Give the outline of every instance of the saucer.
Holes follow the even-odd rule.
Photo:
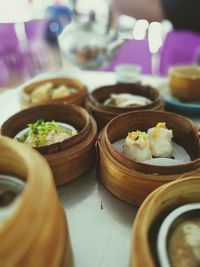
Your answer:
[[[194,102],[184,102],[178,99],[171,95],[169,84],[167,79],[166,81],[163,81],[158,87],[158,89],[160,93],[163,97],[168,107],[173,108],[179,110],[183,112],[188,112],[192,113],[196,112],[200,112],[200,99],[199,99]]]

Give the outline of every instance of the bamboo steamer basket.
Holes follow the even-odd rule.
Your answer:
[[[22,109],[27,108],[38,105],[47,104],[69,104],[84,105],[86,96],[87,96],[87,90],[86,86],[76,79],[69,78],[63,77],[59,77],[61,78],[55,78],[34,82],[22,88],[22,91],[20,95],[20,102]],[[65,85],[66,87],[70,87],[75,89],[77,91],[67,96],[66,96],[54,99],[50,99],[42,100],[37,103],[33,103],[32,101],[31,94],[36,88],[48,82],[52,83],[54,87],[56,87],[60,85]]]
[[[52,170],[54,176],[55,182],[57,186],[67,183],[77,178],[89,170],[95,163],[95,145],[97,129],[94,119],[88,114],[86,110],[81,107],[70,105],[41,105],[21,111],[8,119],[2,126],[1,131],[2,135],[8,136],[14,138],[19,132],[27,127],[27,124],[32,123],[40,119],[47,121],[51,121],[53,120],[59,122],[67,123],[73,126],[78,130],[78,134],[62,142],[42,147],[36,148],[47,160]]]
[[[72,266],[72,257],[70,241],[66,218],[63,209],[60,204],[56,193],[51,171],[45,159],[39,153],[25,145],[17,142],[6,137],[0,137],[0,174],[9,174],[25,181],[25,186],[19,197],[19,202],[17,207],[4,226],[0,230],[0,239],[4,241],[0,243],[0,266],[9,267],[14,267],[18,266],[23,267],[47,267],[63,267]]]
[[[155,242],[153,242],[154,229],[159,227],[159,220],[161,216],[163,217],[165,216],[176,208],[185,204],[200,202],[200,176],[184,179],[175,181],[166,185],[162,186],[150,194],[143,203],[138,212],[135,219],[133,227],[132,238],[132,244],[130,262],[130,267],[140,267],[142,266],[155,267],[159,266],[156,258],[154,252],[153,246]]]
[[[160,111],[136,111],[123,114],[113,119],[101,132],[98,138],[99,158],[99,174],[104,185],[108,190],[122,200],[132,204],[141,204],[148,194],[158,187],[164,184],[175,180],[181,177],[186,177],[196,175],[200,172],[200,161],[199,157],[200,153],[200,146],[198,129],[191,121],[180,115],[172,113]],[[158,166],[141,163],[129,159],[123,153],[118,151],[112,144],[116,141],[125,138],[128,132],[138,130],[145,131],[154,126],[159,122],[166,122],[167,128],[173,130],[174,138],[175,142],[183,147],[191,157],[191,162],[174,166]]]
[[[184,101],[194,101],[199,99],[200,97],[200,67],[198,66],[176,66],[178,67],[171,68],[169,72],[169,81],[171,93],[174,96]]]
[[[102,129],[109,121],[118,115],[129,111],[144,110],[148,109],[157,110],[164,110],[164,103],[158,91],[150,86],[146,86],[139,84],[135,84],[119,83],[119,84],[101,87],[98,88],[88,95],[86,102],[86,108],[89,112],[95,119],[98,125],[98,129]],[[109,98],[112,93],[118,94],[121,93],[128,93],[132,94],[146,97],[152,101],[152,103],[145,105],[146,106],[123,108],[107,106],[103,104],[105,100]]]

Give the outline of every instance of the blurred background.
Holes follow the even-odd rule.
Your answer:
[[[117,65],[122,64],[131,64],[140,65],[144,74],[156,75],[163,76],[167,75],[170,66],[185,64],[199,64],[200,40],[199,35],[186,31],[178,31],[173,29],[172,25],[169,21],[155,22],[149,22],[146,20],[136,20],[135,18],[124,15],[116,16],[110,11],[110,0],[97,0],[93,1],[89,0],[28,0],[0,0],[0,66],[1,70],[0,81],[0,87],[13,87],[34,76],[46,71],[53,71],[63,67],[63,62],[68,63],[81,69],[86,69],[110,71],[114,71]]]

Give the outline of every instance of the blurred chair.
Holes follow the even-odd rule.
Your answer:
[[[44,35],[45,29],[47,26],[47,21],[44,19],[39,19],[35,20],[32,20],[25,22],[25,27],[26,35],[28,40],[34,39],[40,37],[41,39]]]
[[[9,74],[8,67],[12,72],[17,72],[19,70],[18,69],[22,68],[23,64],[21,61],[19,63],[19,58],[20,60],[21,56],[20,52],[14,53],[12,52],[14,51],[18,51],[20,47],[20,45],[15,29],[15,24],[11,23],[0,23],[0,66],[1,72],[0,85],[9,78],[10,72]]]
[[[61,61],[60,54],[57,43],[52,47],[52,43],[49,43],[47,39],[47,29],[48,21],[38,20],[33,21],[14,23],[0,23],[0,66],[1,72],[0,83],[0,87],[11,87],[16,86],[28,79],[36,75],[46,71],[51,71],[59,69],[61,66]],[[57,35],[53,38],[57,40]]]
[[[140,65],[144,71],[141,71],[145,74],[151,74],[151,54],[149,50],[148,40],[146,39],[141,40],[137,40],[133,39],[135,40],[129,40],[124,43],[119,50],[116,55],[112,60],[110,64],[103,70],[108,71],[114,71],[115,66],[119,64],[133,64]]]
[[[197,57],[197,52],[199,52],[200,46],[200,35],[187,31],[178,31],[174,30],[174,31],[168,33],[162,47],[160,51],[160,62],[159,73],[164,76],[168,74],[168,69],[173,66],[187,64],[197,64],[199,60]]]
[[[5,47],[10,48],[11,46],[11,48],[15,47],[19,45],[19,43],[15,30],[15,25],[12,23],[0,23],[0,51]]]

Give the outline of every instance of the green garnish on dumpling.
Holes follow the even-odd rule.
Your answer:
[[[77,131],[60,125],[54,121],[49,122],[45,122],[45,121],[41,119],[39,120],[38,120],[34,123],[28,124],[28,128],[27,133],[22,134],[20,137],[17,137],[17,140],[21,142],[29,144],[33,147],[38,147],[52,144],[64,141],[64,140],[73,136],[77,134]]]

